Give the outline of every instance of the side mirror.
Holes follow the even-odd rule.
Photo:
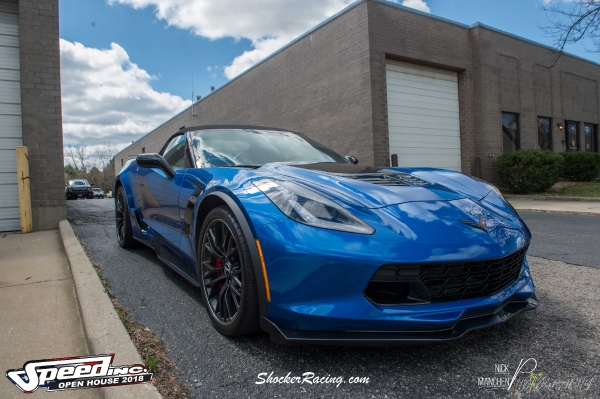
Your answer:
[[[349,155],[350,156],[345,156],[345,159],[349,161],[352,164],[358,164],[359,161],[358,160],[356,157]]]
[[[175,172],[164,158],[160,154],[154,153],[149,153],[145,154],[140,154],[136,157],[136,161],[138,166],[144,168],[157,168],[161,170],[170,178],[175,177]]]

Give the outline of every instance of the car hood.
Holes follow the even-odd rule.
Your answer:
[[[453,171],[423,168],[417,169],[374,167],[348,164],[328,163],[314,163],[312,164],[268,164],[256,171],[276,178],[280,178],[296,182],[349,203],[373,209],[411,202],[434,201],[449,201],[467,198],[479,201],[491,191],[479,182],[465,175]]]

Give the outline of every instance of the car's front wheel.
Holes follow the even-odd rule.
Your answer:
[[[117,239],[120,246],[124,248],[130,248],[135,246],[137,242],[133,239],[132,232],[132,228],[126,196],[123,186],[118,188],[115,209],[115,216]]]
[[[233,336],[249,334],[259,331],[259,309],[257,289],[252,262],[246,239],[237,220],[229,208],[223,206],[213,209],[205,219],[199,236],[198,251],[199,274],[203,299],[210,317],[216,329],[224,335]]]

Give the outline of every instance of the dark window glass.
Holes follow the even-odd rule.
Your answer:
[[[514,113],[510,113],[502,112],[502,122],[503,144],[503,153],[509,153],[515,151],[520,149],[519,140],[520,142],[519,133],[519,115]]]
[[[584,125],[585,139],[584,150],[587,152],[597,152],[597,125],[586,124]]]
[[[566,124],[566,142],[568,151],[577,151],[579,146],[578,123],[576,122],[571,122],[567,121]]]
[[[552,132],[551,128],[552,124],[550,118],[538,117],[538,144],[541,150],[552,150]]]
[[[142,147],[142,153],[145,153],[145,147]]]
[[[231,167],[240,165],[257,167],[272,162],[287,163],[291,164],[298,163],[348,163],[343,157],[332,150],[313,140],[303,135],[295,134],[290,132],[241,129],[224,129],[220,130],[201,130],[190,133],[190,144],[198,167]]]
[[[163,154],[163,156],[165,159],[174,170],[181,169],[185,167],[185,156],[186,152],[185,139],[185,135],[180,135],[173,138],[169,143]]]

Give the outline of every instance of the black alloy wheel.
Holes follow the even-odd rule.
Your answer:
[[[130,248],[135,246],[136,242],[133,238],[132,233],[132,229],[128,205],[123,187],[118,188],[115,204],[115,220],[118,244],[123,248]]]
[[[259,330],[258,298],[251,259],[246,240],[239,224],[232,212],[227,207],[220,207],[211,211],[204,221],[199,240],[198,252],[200,279],[202,295],[210,317],[216,329],[224,335],[234,336],[252,333]]]

